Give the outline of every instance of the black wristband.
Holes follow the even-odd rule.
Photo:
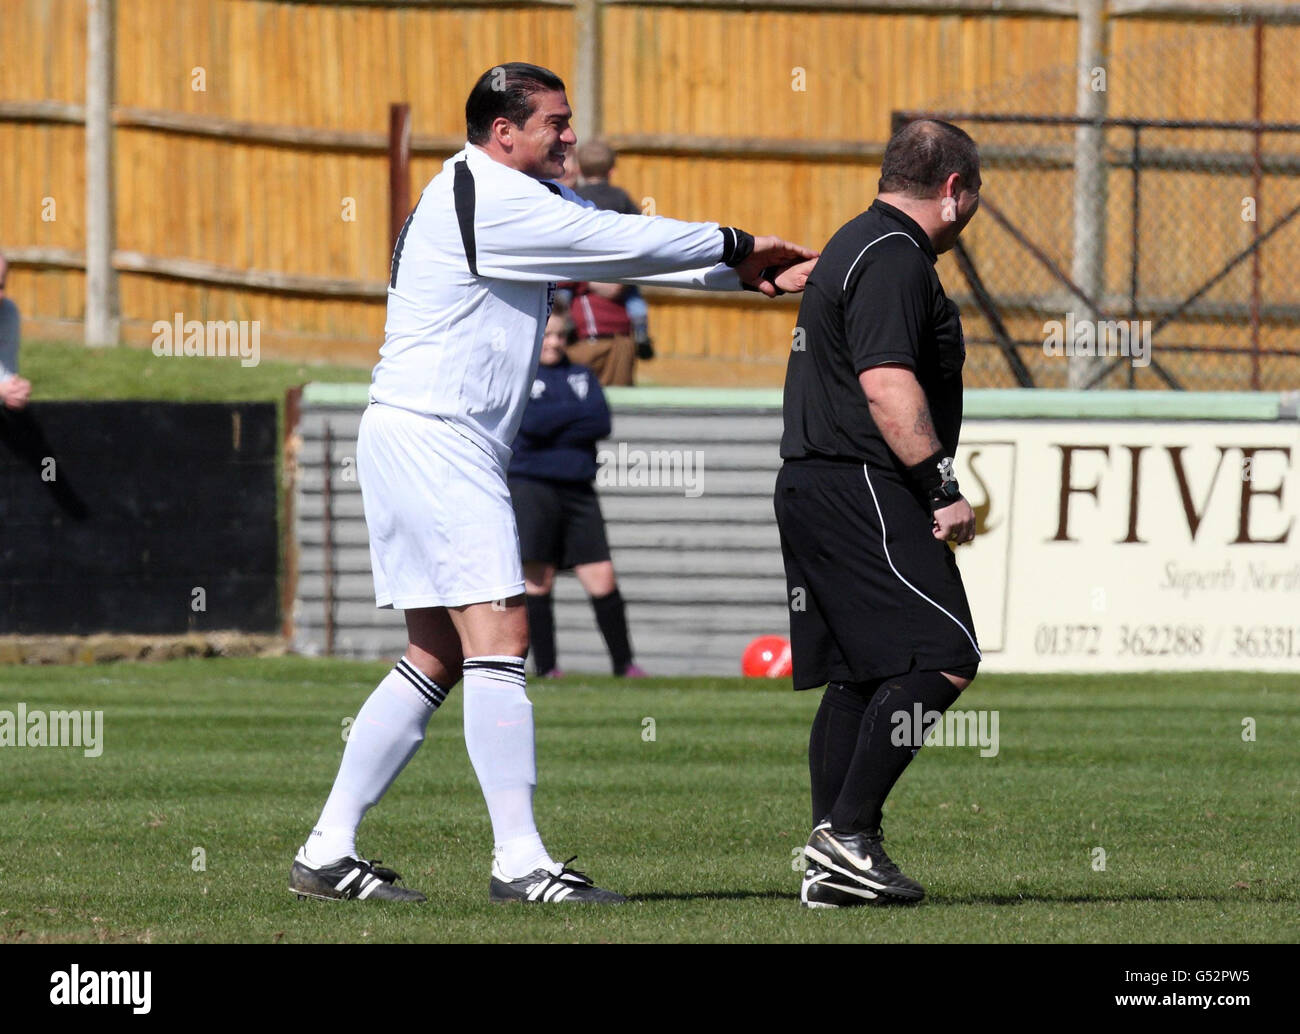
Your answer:
[[[742,230],[732,227],[720,227],[723,238],[723,251],[722,262],[728,266],[733,268],[745,260],[753,252],[755,241],[752,235]]]
[[[963,498],[961,494],[957,481],[953,479],[944,483],[929,494],[928,502],[932,513],[951,505]]]
[[[774,288],[777,296],[783,295],[787,293],[776,284],[776,277],[781,271],[781,267],[773,265],[765,268],[760,275],[760,279],[770,281]]]
[[[941,449],[924,460],[912,466],[905,468],[905,476],[909,484],[918,494],[928,497],[931,492],[939,488],[943,483],[944,479],[940,470],[940,463],[947,455],[946,450]]]
[[[765,268],[760,274],[759,281],[768,280],[772,285],[775,290],[775,297],[788,293],[775,284],[775,278],[781,267],[773,266]],[[742,283],[742,289],[758,293],[761,293],[757,286],[747,283]]]
[[[920,497],[928,502],[932,513],[953,504],[962,498],[957,480],[952,474],[951,459],[942,449],[917,464],[905,469],[905,476],[910,486]]]

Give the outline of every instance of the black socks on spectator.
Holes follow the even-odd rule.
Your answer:
[[[619,590],[616,586],[611,593],[602,597],[592,597],[591,601],[599,628],[610,655],[614,673],[621,676],[632,661],[632,653],[627,626],[624,602]]]
[[[544,676],[556,667],[556,651],[552,595],[548,594],[544,595],[525,595],[525,605],[529,628],[529,646],[536,673]]]

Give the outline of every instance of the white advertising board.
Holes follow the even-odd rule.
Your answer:
[[[978,538],[956,551],[984,656],[983,671],[1090,671],[1232,669],[1300,672],[1300,424],[1292,422],[1033,420],[967,420],[955,468],[964,493],[977,510]]]

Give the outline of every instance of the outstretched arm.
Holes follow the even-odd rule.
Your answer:
[[[645,286],[681,287],[705,290],[735,290],[746,287],[772,297],[780,293],[797,293],[803,290],[809,275],[816,264],[818,252],[773,237],[756,237],[754,251],[734,269],[720,264],[714,267],[650,276],[622,278],[620,282]]]
[[[559,196],[542,187],[541,192],[485,200],[476,207],[474,222],[477,268],[480,275],[532,282],[558,281],[649,282],[707,289],[740,289],[745,283],[771,296],[776,289],[760,275],[763,269],[813,258],[815,252],[770,236],[754,238],[745,232],[711,223],[693,223],[664,218],[622,214],[596,209],[566,190]]]

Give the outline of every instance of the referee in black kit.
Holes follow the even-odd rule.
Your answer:
[[[973,510],[961,495],[951,468],[961,423],[964,343],[958,310],[946,295],[934,268],[938,254],[951,249],[977,209],[981,181],[977,146],[964,131],[945,122],[926,120],[912,122],[892,138],[885,151],[876,201],[831,237],[807,283],[784,387],[783,466],[776,481],[775,504],[790,597],[794,689],[827,686],[809,738],[813,825],[800,901],[810,908],[921,900],[924,888],[901,872],[881,848],[882,804],[929,730],[920,730],[900,744],[894,714],[943,713],[974,678],[981,656],[962,582],[949,543],[968,543],[976,534]]]

